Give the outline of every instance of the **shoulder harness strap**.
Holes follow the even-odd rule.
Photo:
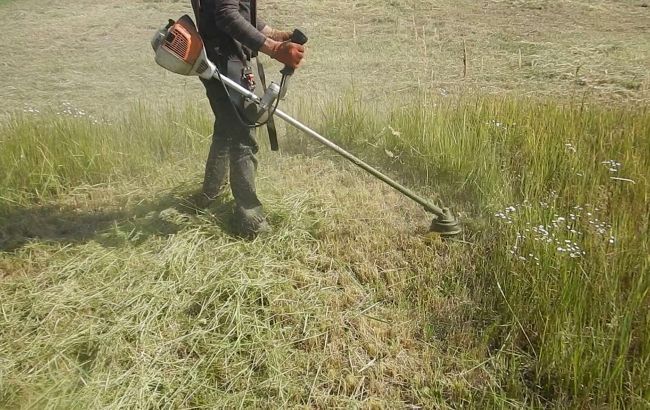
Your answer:
[[[199,25],[199,20],[201,8],[201,0],[191,0],[191,2],[195,17],[195,21],[198,31]]]

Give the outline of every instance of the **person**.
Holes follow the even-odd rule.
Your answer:
[[[206,164],[203,185],[198,205],[207,208],[224,190],[229,176],[231,189],[235,202],[235,217],[238,232],[245,236],[252,237],[271,230],[256,192],[255,179],[258,164],[255,156],[258,150],[253,128],[248,126],[242,113],[244,98],[234,91],[227,93],[223,85],[216,79],[202,80],[215,118],[212,142]],[[252,85],[249,81],[249,63],[258,51],[290,67],[297,68],[304,59],[304,46],[290,42],[291,32],[276,30],[256,17],[256,0],[191,0],[196,15],[198,28],[204,42],[209,59],[215,63],[222,74],[250,89]]]

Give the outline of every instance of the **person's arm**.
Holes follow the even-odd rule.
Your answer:
[[[215,0],[215,21],[216,25],[233,38],[245,46],[254,51],[260,50],[267,40],[266,36],[243,17],[239,11],[239,0]],[[258,27],[261,25],[258,22]]]
[[[258,17],[256,22],[258,31],[263,32],[267,25],[263,20],[259,19],[259,17]]]
[[[285,64],[294,68],[298,67],[304,56],[305,48],[301,45],[295,44],[288,41],[279,41],[267,36],[262,32],[265,30],[272,34],[269,30],[274,30],[261,21],[257,26],[264,25],[260,31],[244,18],[239,12],[239,0],[215,0],[215,24],[229,35],[253,51],[260,51]],[[277,33],[284,33],[282,32],[273,31]]]
[[[260,30],[266,37],[278,41],[282,42],[291,40],[292,32],[284,31],[277,30],[268,25],[264,24]],[[259,24],[258,27],[259,29]]]

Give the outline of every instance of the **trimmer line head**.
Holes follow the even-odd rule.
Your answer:
[[[449,237],[458,235],[462,233],[462,229],[458,220],[454,216],[448,208],[443,208],[443,214],[434,218],[430,227],[429,232],[436,233],[444,237]]]

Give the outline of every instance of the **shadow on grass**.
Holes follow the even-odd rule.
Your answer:
[[[194,192],[184,191],[175,191],[150,201],[143,201],[135,205],[123,207],[113,205],[105,211],[100,207],[96,209],[80,209],[69,206],[52,205],[27,207],[14,207],[0,209],[0,252],[10,252],[15,251],[33,242],[72,244],[81,244],[95,241],[106,247],[114,247],[123,246],[126,241],[137,246],[153,236],[163,237],[175,234],[187,227],[206,223],[219,229],[225,234],[234,237],[238,237],[232,215],[232,200],[226,200],[213,204],[207,209],[202,209],[194,202]]]

